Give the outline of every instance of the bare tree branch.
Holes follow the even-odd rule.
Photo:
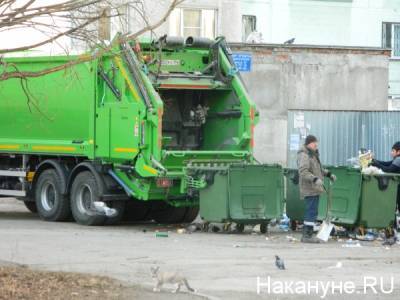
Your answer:
[[[91,61],[100,57],[113,48],[117,42],[118,43],[134,40],[143,33],[154,30],[165,22],[174,9],[185,0],[172,0],[168,8],[161,18],[154,23],[150,23],[148,18],[144,10],[143,0],[118,1],[98,0],[86,1],[88,0],[63,0],[51,5],[37,6],[37,0],[25,0],[25,2],[18,0],[0,0],[0,32],[4,29],[29,28],[33,28],[40,32],[46,36],[43,40],[30,44],[12,48],[0,49],[0,54],[5,54],[33,49],[48,44],[55,43],[62,37],[70,37],[87,42],[92,42],[97,44],[97,50],[90,55],[79,56],[65,63],[51,68],[47,68],[39,71],[21,71],[13,67],[0,57],[0,82],[12,78],[26,79],[38,77],[55,72],[67,69],[79,64]],[[101,46],[101,41],[98,40],[98,31],[91,25],[105,18],[118,17],[122,17],[119,12],[124,5],[133,6],[145,24],[143,28],[132,34],[126,34],[120,35],[119,39],[115,40],[113,45],[105,45]],[[69,24],[62,31],[56,22],[60,20]],[[107,14],[110,8],[118,13],[112,14]],[[51,34],[44,34],[48,30]],[[54,21],[48,22],[49,18]]]

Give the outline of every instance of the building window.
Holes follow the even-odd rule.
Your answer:
[[[175,8],[170,17],[170,27],[169,34],[172,36],[178,36],[189,37],[187,36],[206,37],[212,39],[214,39],[216,35],[216,11],[211,9],[197,9]]]
[[[399,58],[400,58],[400,23],[385,23],[387,22],[383,23],[382,36],[382,47],[392,49],[392,57]]]
[[[252,32],[256,31],[256,16],[250,15],[243,15],[242,18],[242,42],[246,42],[249,36]]]

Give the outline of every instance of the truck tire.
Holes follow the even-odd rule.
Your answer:
[[[127,201],[126,202],[126,206],[124,216],[124,221],[132,222],[147,221],[151,220],[151,203],[149,202],[137,200],[129,200]]]
[[[196,207],[188,207],[185,215],[184,220],[183,222],[187,223],[191,223],[195,220],[198,215],[199,211],[199,206],[194,206]]]
[[[116,210],[117,211],[117,215],[112,217],[107,217],[105,221],[105,225],[114,225],[120,222],[122,219],[123,218],[126,206],[126,202],[121,200],[119,201],[106,202],[107,206]]]
[[[151,216],[153,220],[160,224],[172,224],[183,223],[185,218],[186,211],[186,207],[174,207],[162,201],[155,201],[152,205],[152,207]]]
[[[69,217],[71,213],[68,197],[61,194],[62,187],[62,183],[60,178],[57,172],[53,169],[47,169],[40,174],[35,186],[35,201],[37,210],[39,215],[41,219],[48,221],[66,221]]]
[[[71,191],[70,201],[72,214],[75,220],[78,224],[92,226],[104,225],[106,220],[106,216],[97,213],[93,207],[93,202],[101,200],[98,194],[99,188],[98,184],[92,172],[88,171],[83,171],[76,176],[72,184]]]
[[[25,206],[29,211],[33,213],[37,213],[37,207],[35,202],[33,201],[23,201]]]

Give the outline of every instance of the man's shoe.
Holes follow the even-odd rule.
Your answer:
[[[320,243],[320,240],[315,237],[313,237],[313,226],[304,225],[303,228],[303,234],[301,240],[302,243],[311,243],[315,244]]]

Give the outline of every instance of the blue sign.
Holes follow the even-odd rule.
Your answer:
[[[238,71],[245,72],[251,72],[252,56],[250,53],[233,53],[232,56],[234,62]]]

